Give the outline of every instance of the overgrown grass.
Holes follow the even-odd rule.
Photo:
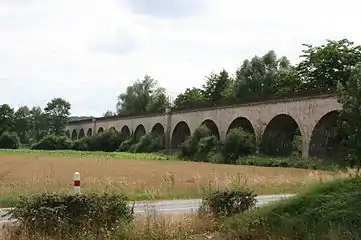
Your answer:
[[[277,202],[261,208],[253,210],[245,214],[239,215],[227,220],[222,227],[223,236],[228,239],[267,239],[271,240],[286,239],[292,240],[301,239],[326,239],[361,239],[361,231],[359,227],[361,223],[361,177],[353,177],[351,178],[334,180],[312,185],[307,191],[285,201]]]

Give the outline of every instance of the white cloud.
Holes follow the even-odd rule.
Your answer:
[[[323,43],[327,39],[347,38],[361,45],[361,34],[357,30],[361,17],[358,12],[361,7],[361,2],[354,0],[345,0],[341,3],[323,0],[315,1],[308,0],[296,2],[277,0],[271,2],[264,0],[245,1],[228,0],[190,1],[181,9],[175,4],[155,5],[161,0],[151,1],[154,6],[143,6],[136,8],[130,6],[127,0],[109,0],[105,1],[85,0],[74,1],[70,0],[17,0],[16,2],[8,1],[0,1],[0,66],[1,102],[10,104],[15,108],[21,105],[43,105],[53,97],[58,96],[64,97],[72,103],[72,114],[77,115],[100,115],[108,109],[114,109],[117,95],[135,80],[149,74],[157,79],[161,85],[167,88],[170,94],[174,95],[188,87],[202,85],[205,76],[224,67],[233,74],[243,60],[256,54],[261,55],[272,48],[280,55],[287,55],[294,63],[301,53],[302,43],[317,44]]]

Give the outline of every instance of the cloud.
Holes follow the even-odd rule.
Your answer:
[[[0,96],[1,100],[15,107],[22,105],[38,105],[43,106],[54,97],[62,96],[72,103],[72,114],[99,116],[108,109],[114,110],[117,96],[137,79],[142,78],[146,73],[154,77],[173,97],[187,87],[201,86],[206,75],[213,71],[218,71],[224,68],[233,74],[244,59],[263,54],[273,48],[278,55],[287,55],[293,63],[297,62],[302,49],[302,43],[317,44],[325,43],[325,39],[339,39],[345,37],[361,45],[361,33],[356,30],[361,19],[358,11],[361,7],[361,3],[351,0],[344,0],[342,5],[337,3],[323,0],[315,1],[307,0],[300,2],[254,0],[247,2],[231,0],[208,0],[206,5],[191,6],[193,1],[184,0],[186,8],[168,6],[172,1],[167,1],[159,7],[159,1],[145,1],[155,4],[149,9],[141,14],[119,0],[98,1],[94,0],[74,0],[52,1],[34,0],[22,3],[18,0],[18,4],[0,1],[0,80],[2,91]],[[160,12],[168,8],[166,13],[159,14],[157,7]],[[339,18],[337,13],[344,13]]]
[[[145,0],[124,0],[126,6],[130,8],[134,13],[145,14],[158,18],[177,18],[188,17],[198,13],[204,10],[207,6],[208,0],[151,0],[153,1]]]

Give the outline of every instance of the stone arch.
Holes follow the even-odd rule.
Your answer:
[[[263,154],[273,156],[288,156],[295,152],[302,155],[302,139],[300,129],[298,124],[294,118],[289,115],[285,114],[279,114],[271,119],[271,120],[267,125],[262,137],[260,148],[260,150]]]
[[[159,123],[156,123],[153,127],[151,131],[152,134],[160,136],[164,136],[165,131],[163,125]]]
[[[75,129],[72,131],[71,140],[77,140],[77,131]]]
[[[131,133],[129,127],[126,125],[124,125],[121,130],[121,133],[128,137],[132,136],[131,135]]]
[[[179,145],[185,141],[187,137],[191,135],[191,132],[189,127],[187,123],[183,121],[179,122],[178,122],[174,129],[172,133],[171,140],[171,145],[172,149],[174,149],[178,147]]]
[[[92,136],[92,128],[89,128],[87,132],[87,136]]]
[[[110,127],[109,130],[113,132],[117,132],[116,128],[113,126],[114,127]]]
[[[211,131],[212,135],[216,136],[219,140],[220,138],[220,136],[218,128],[216,124],[213,120],[208,119],[204,121],[201,124],[201,126],[205,126],[206,127]]]
[[[243,130],[252,134],[255,134],[255,131],[251,122],[246,118],[242,117],[237,117],[239,118],[234,119],[228,128],[227,133],[227,135],[229,131],[235,128],[242,128]]]
[[[315,126],[312,132],[309,145],[309,156],[318,158],[329,159],[338,161],[343,159],[342,142],[342,138],[339,132],[339,127],[338,123],[339,115],[340,111],[334,110],[322,116]]]
[[[97,132],[99,134],[103,133],[104,131],[103,127],[100,127]]]
[[[145,127],[141,124],[137,126],[134,132],[134,135],[136,139],[139,139],[140,137],[145,135],[146,133]]]
[[[85,137],[85,132],[83,128],[81,128],[79,132],[79,134],[78,138],[81,139]]]
[[[66,136],[69,138],[71,138],[70,133],[70,131],[68,130],[66,130]]]

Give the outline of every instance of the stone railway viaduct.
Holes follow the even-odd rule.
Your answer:
[[[302,157],[326,157],[333,156],[337,151],[337,146],[339,142],[335,131],[337,116],[341,106],[337,101],[337,95],[333,94],[321,95],[242,104],[169,112],[155,115],[124,117],[118,116],[95,118],[70,122],[67,128],[67,133],[73,140],[93,135],[95,133],[100,133],[107,129],[111,129],[119,131],[128,135],[140,136],[150,132],[164,134],[167,148],[175,148],[197,129],[200,125],[204,124],[220,139],[224,139],[228,131],[235,127],[242,127],[246,130],[253,133],[261,141],[267,137],[273,135],[275,140],[274,144],[281,144],[285,142],[292,142],[293,138],[298,128],[302,139]]]

